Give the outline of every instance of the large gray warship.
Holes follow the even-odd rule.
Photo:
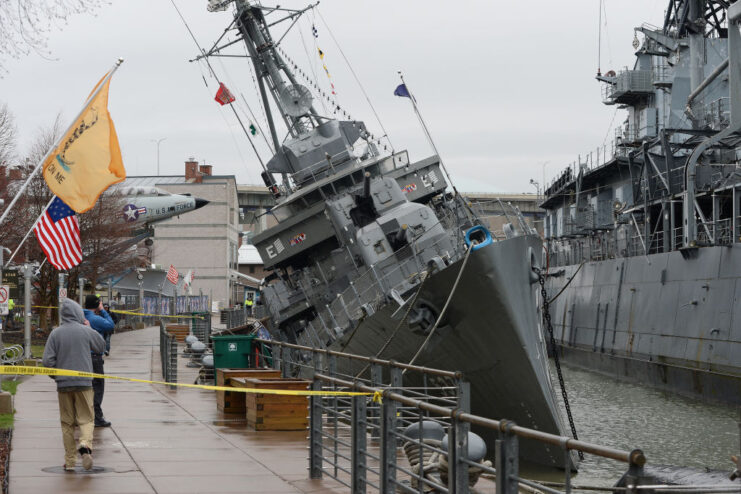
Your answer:
[[[545,191],[545,229],[551,314],[562,357],[577,365],[690,396],[733,404],[741,404],[741,219],[741,37],[739,27],[741,3],[719,0],[670,0],[662,28],[645,25],[635,28],[635,64],[632,69],[596,75],[603,87],[603,103],[627,110],[627,118],[617,131],[611,154],[602,148],[566,168]]]
[[[560,435],[564,432],[548,372],[546,349],[538,330],[539,318],[535,292],[543,242],[538,236],[523,234],[500,242],[492,238],[457,192],[448,192],[445,168],[437,155],[411,162],[406,152],[383,153],[363,122],[322,116],[315,108],[309,87],[317,86],[273,39],[268,28],[285,19],[292,27],[302,11],[266,8],[244,0],[210,3],[210,10],[233,8],[232,39],[220,39],[204,56],[221,55],[223,50],[241,40],[253,65],[268,126],[273,156],[263,167],[262,177],[278,203],[269,213],[278,223],[252,239],[270,273],[263,282],[261,300],[270,315],[269,328],[274,337],[311,346],[409,362],[417,356],[415,364],[463,372],[471,387],[471,410],[479,415],[512,419],[521,425]],[[564,452],[535,443],[522,442],[521,455],[536,464],[564,467]],[[285,138],[280,137],[277,127],[283,123]],[[354,374],[361,369],[343,369]]]

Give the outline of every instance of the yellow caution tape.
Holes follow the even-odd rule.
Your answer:
[[[206,317],[191,315],[163,315],[157,314],[143,313],[136,311],[129,311],[123,310],[111,309],[109,312],[139,316],[151,316],[165,318],[191,318],[204,320]],[[57,309],[59,306],[39,306],[33,305],[32,308]],[[19,304],[14,307],[19,308],[24,308],[24,305]]]
[[[373,394],[365,392],[327,391],[267,389],[255,388],[245,388],[222,386],[189,384],[185,383],[172,383],[101,374],[72,370],[43,367],[2,365],[0,369],[0,374],[11,375],[42,375],[110,379],[133,382],[211,390],[260,394],[300,396],[367,396]],[[375,391],[374,397],[381,392]]]
[[[191,318],[204,320],[206,317],[191,315],[161,315],[157,314],[143,313],[135,311],[131,311],[119,310],[112,309],[110,312],[121,314],[125,314],[139,316],[151,316],[165,318]]]
[[[382,404],[383,395],[382,391],[378,390],[376,390],[373,394],[372,398],[372,402]]]

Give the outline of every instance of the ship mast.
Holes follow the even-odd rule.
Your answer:
[[[266,185],[277,197],[281,194],[273,181],[272,174],[280,174],[286,191],[290,193],[295,188],[300,188],[335,173],[360,159],[378,156],[377,148],[368,140],[368,133],[362,121],[342,121],[319,115],[314,107],[312,94],[308,88],[300,84],[279,52],[278,47],[286,35],[304,13],[317,4],[310,5],[302,10],[263,7],[250,0],[209,0],[208,11],[224,10],[233,3],[235,8],[233,21],[211,50],[202,53],[200,57],[219,56],[220,51],[240,41],[244,42],[248,55],[254,66],[257,85],[267,121],[275,154],[268,162],[262,175]],[[270,27],[285,21],[292,21],[287,30],[276,43],[271,36]],[[218,45],[232,26],[240,32],[238,39]],[[285,12],[285,16],[277,20],[266,21],[266,16],[275,12]],[[367,142],[367,148],[357,155],[355,145],[359,139]],[[288,135],[281,137],[276,122],[282,119]]]

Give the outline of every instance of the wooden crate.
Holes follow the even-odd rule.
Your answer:
[[[190,330],[189,325],[185,324],[166,324],[166,331],[170,334],[175,335],[177,342],[184,342],[186,337],[189,335]]]
[[[216,386],[233,386],[230,378],[247,377],[280,377],[280,371],[272,369],[216,369]],[[225,413],[233,413],[244,414],[246,410],[245,403],[245,393],[241,392],[220,391],[216,391],[217,397],[217,409]]]
[[[302,396],[281,395],[258,393],[248,393],[245,397],[247,425],[257,430],[305,430],[308,426],[308,397]],[[293,390],[308,390],[311,381],[297,379],[268,377],[262,378],[246,377],[233,379],[233,385],[254,388]]]

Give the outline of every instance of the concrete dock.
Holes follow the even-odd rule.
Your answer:
[[[331,479],[309,480],[308,471],[306,432],[256,432],[248,429],[244,417],[225,415],[217,411],[214,392],[191,389],[171,390],[163,386],[108,380],[103,405],[106,418],[113,423],[112,428],[95,428],[94,467],[104,467],[105,471],[92,474],[84,472],[78,464],[78,472],[64,472],[61,468],[64,458],[55,384],[48,376],[28,377],[19,387],[14,404],[16,412],[9,472],[11,494],[50,492],[58,494],[92,492],[99,494],[187,494],[348,492],[347,488]],[[154,380],[160,380],[159,327],[113,335],[111,355],[105,359],[106,374]],[[181,358],[180,382],[194,382],[195,371],[184,366]]]

